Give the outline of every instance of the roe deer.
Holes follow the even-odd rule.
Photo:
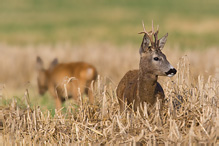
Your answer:
[[[153,21],[152,23],[152,31],[146,33],[146,31],[143,23],[143,27],[144,31],[139,34],[144,33],[143,40],[139,51],[140,55],[140,59],[139,70],[131,70],[126,73],[119,83],[117,89],[117,94],[120,106],[120,111],[123,112],[124,110],[125,102],[126,100],[128,105],[134,102],[134,110],[136,111],[142,102],[145,102],[153,106],[157,99],[157,98],[162,101],[165,97],[164,92],[161,86],[157,81],[159,76],[168,76],[170,77],[176,74],[176,70],[168,61],[165,55],[161,51],[165,44],[167,39],[168,33],[158,40],[158,27],[155,33],[153,27]]]
[[[38,79],[37,77],[38,83],[39,92],[42,96],[48,89],[50,93],[55,99],[56,105],[57,110],[61,108],[62,102],[64,102],[66,98],[74,98],[77,102],[78,100],[78,90],[79,86],[80,88],[81,93],[85,93],[89,96],[90,104],[94,102],[93,96],[90,89],[91,85],[91,82],[97,78],[97,72],[94,66],[91,65],[87,63],[82,62],[64,63],[58,64],[58,60],[54,59],[50,65],[49,69],[44,69],[43,60],[39,57],[37,57],[37,61]],[[64,82],[66,77],[76,77],[73,79],[69,79],[71,80],[67,83],[65,88],[63,82]]]

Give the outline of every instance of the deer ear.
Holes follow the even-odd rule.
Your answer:
[[[139,50],[140,55],[141,54],[146,52],[148,48],[150,43],[150,39],[148,35],[146,33],[143,38],[141,46]]]
[[[44,67],[43,63],[44,64],[42,60],[39,56],[37,56],[36,61],[36,69],[39,70],[43,70],[44,69],[43,65]]]
[[[51,63],[49,67],[49,70],[52,70],[58,63],[58,59],[56,57]]]
[[[169,33],[165,34],[162,38],[159,39],[159,48],[162,50],[167,40],[168,34]]]

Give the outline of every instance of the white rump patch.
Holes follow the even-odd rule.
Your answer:
[[[93,69],[92,68],[88,68],[87,71],[87,77],[91,77],[93,74]]]

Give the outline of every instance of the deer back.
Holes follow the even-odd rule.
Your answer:
[[[62,63],[60,65],[56,60],[56,59],[51,63],[49,68],[48,69],[44,69],[42,60],[38,57],[37,59],[38,73],[38,84],[39,92],[40,94],[44,94],[48,89],[52,95],[55,96],[56,92],[57,92],[59,96],[63,97],[65,93],[64,92],[66,89],[63,88],[67,87],[67,91],[69,91],[69,95],[72,91],[71,90],[73,87],[77,92],[78,87],[83,87],[83,88],[88,87],[88,86],[91,82],[97,78],[97,72],[95,67],[87,63],[83,62]],[[82,92],[85,90],[81,88]],[[79,85],[83,83],[83,85],[81,86]],[[63,85],[66,84],[66,86]]]

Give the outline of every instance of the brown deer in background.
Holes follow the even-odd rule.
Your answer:
[[[78,101],[78,88],[80,88],[81,94],[85,93],[89,96],[89,100],[93,105],[94,100],[91,91],[90,86],[91,88],[91,82],[97,78],[97,71],[95,67],[87,63],[81,62],[66,63],[62,63],[58,64],[58,60],[54,59],[50,65],[49,69],[44,69],[44,64],[41,58],[37,56],[37,61],[38,79],[37,77],[39,92],[42,95],[48,90],[53,97],[55,98],[56,108],[60,109],[62,105],[62,102],[64,102],[66,98],[72,98]],[[67,81],[64,80],[68,77]]]
[[[148,32],[145,30],[144,23],[143,25],[144,33],[144,37],[139,51],[140,55],[140,59],[139,70],[131,70],[126,73],[119,83],[117,89],[117,94],[120,106],[120,111],[123,112],[124,110],[126,100],[128,105],[133,104],[135,112],[141,103],[145,102],[152,106],[156,102],[157,98],[162,102],[165,96],[163,90],[161,86],[157,81],[159,76],[168,76],[170,77],[176,74],[176,70],[168,61],[165,55],[161,52],[166,42],[168,34],[164,35],[162,38],[158,39],[158,29],[154,33],[153,24],[152,22],[152,31]]]

